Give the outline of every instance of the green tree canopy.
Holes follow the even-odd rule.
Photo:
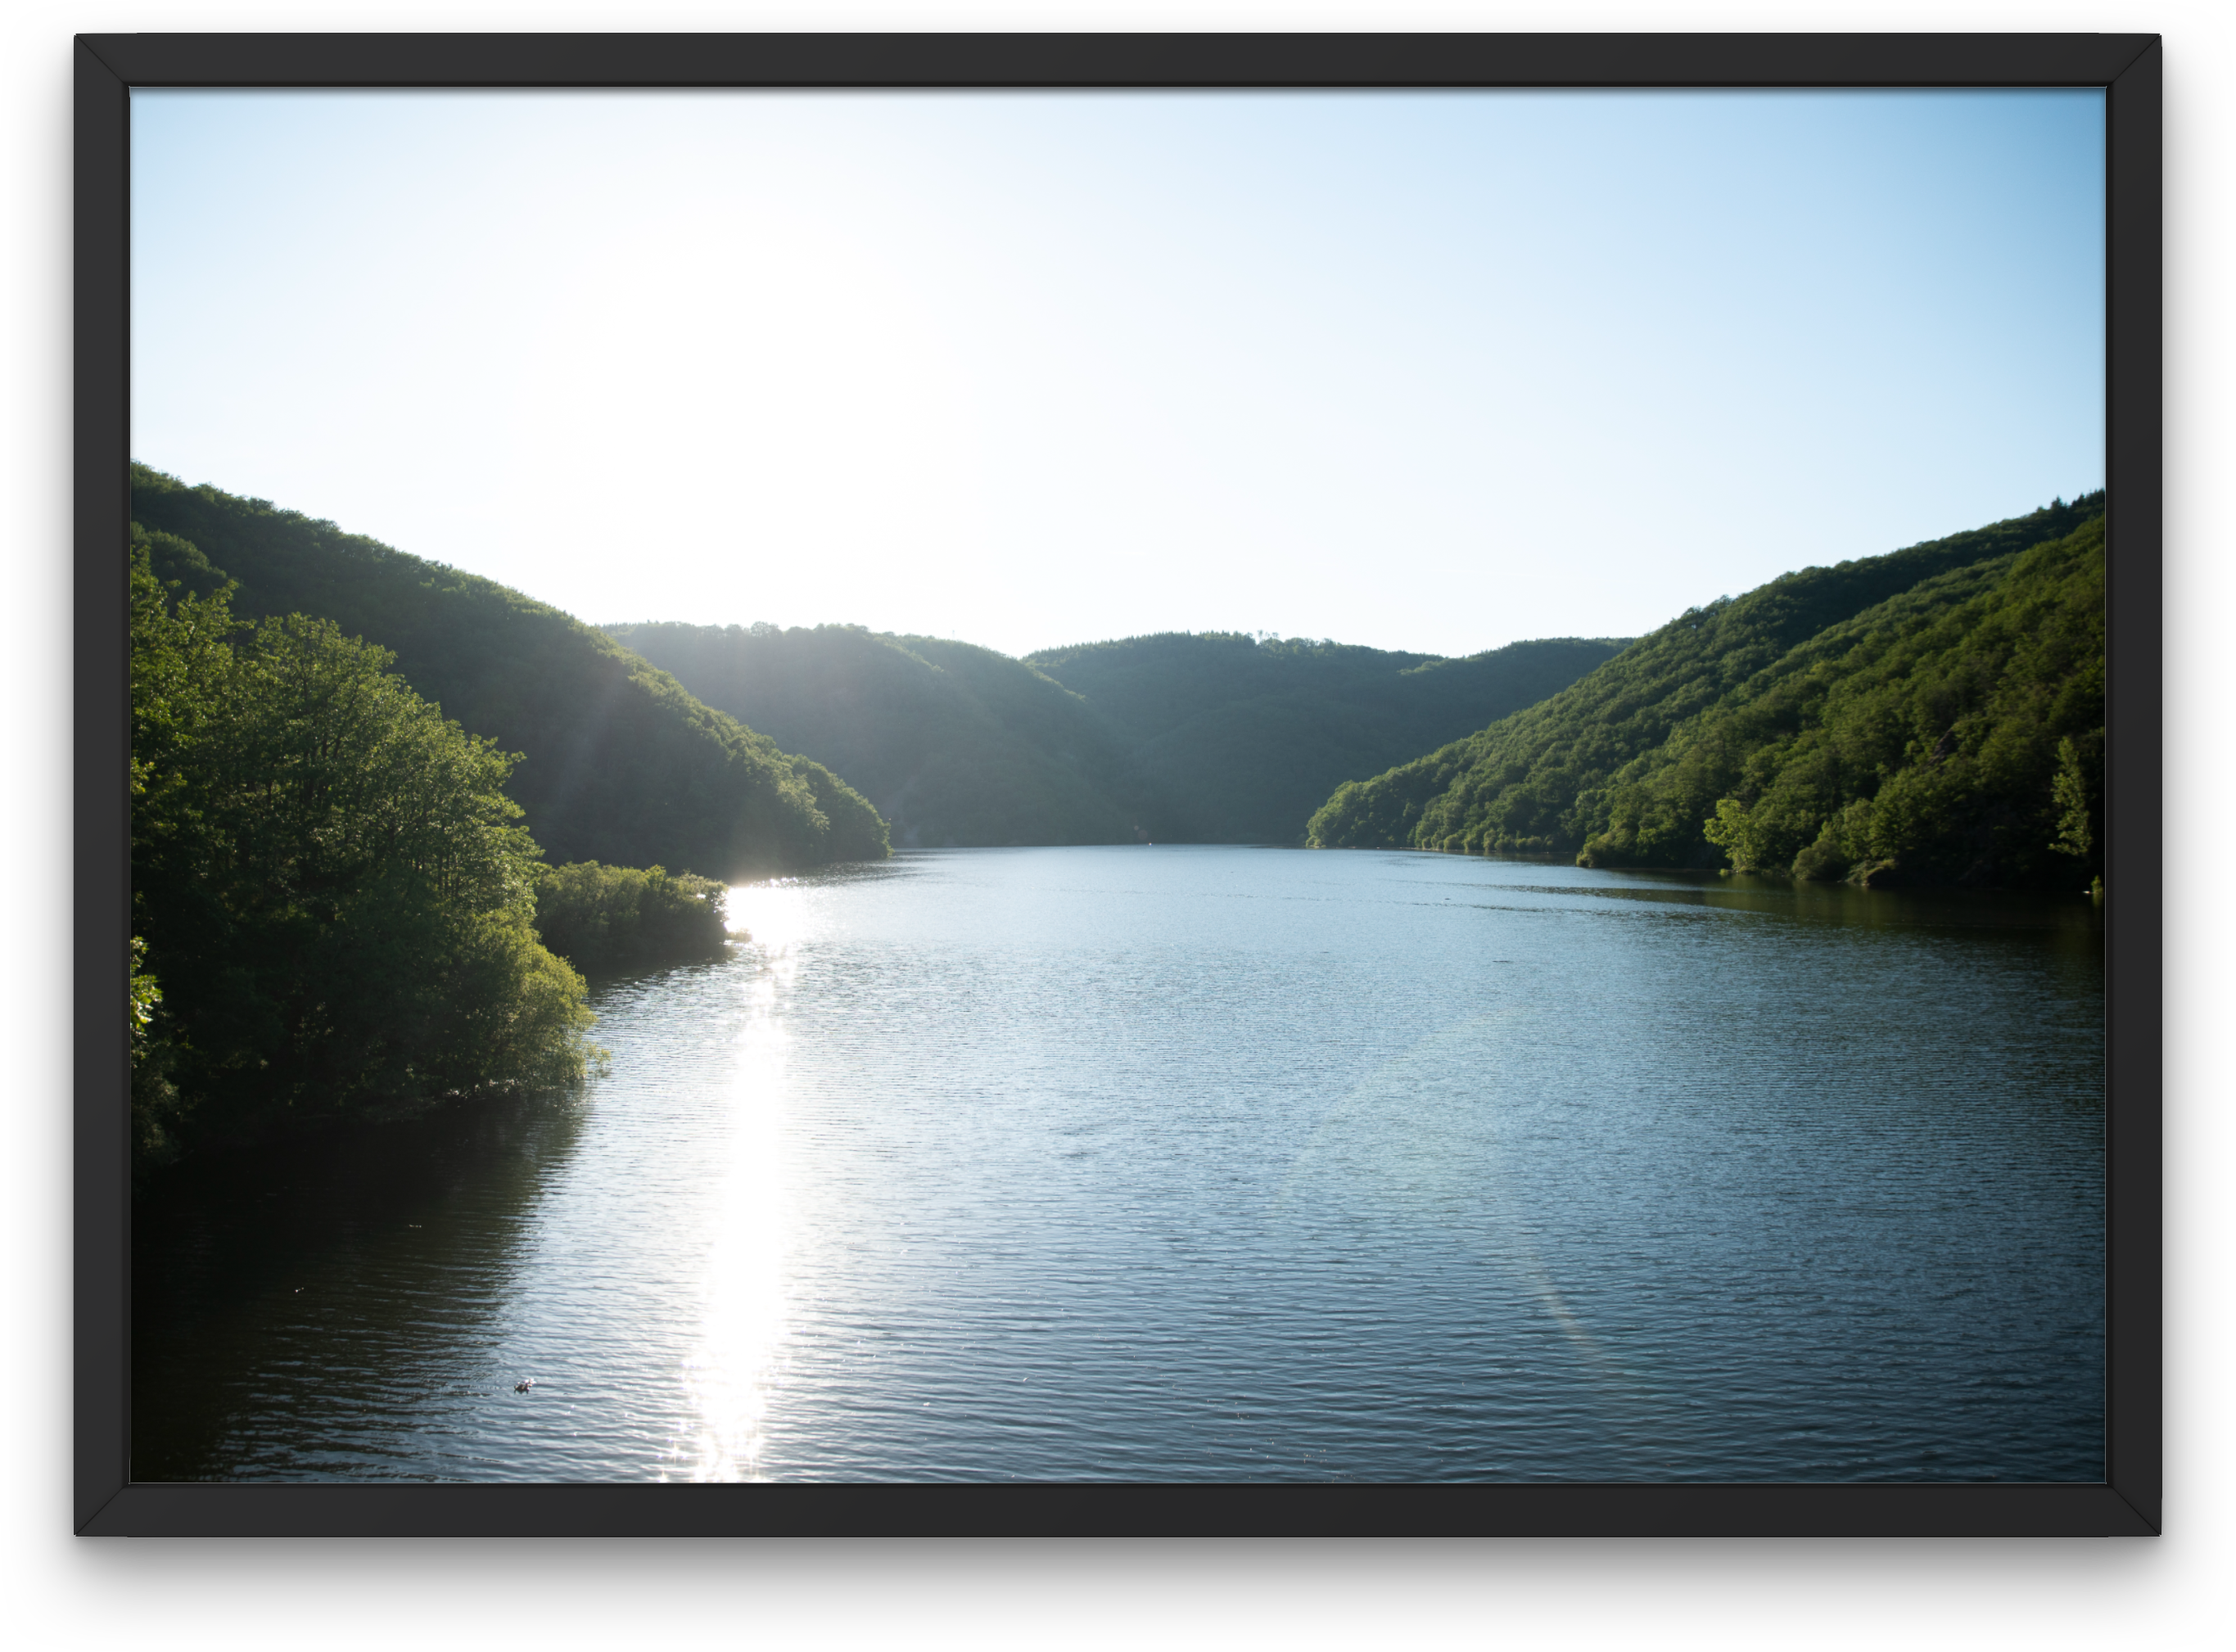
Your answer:
[[[608,867],[593,861],[543,869],[536,888],[536,922],[542,944],[587,974],[600,975],[661,964],[700,960],[721,957],[729,938],[725,911],[727,890],[718,882],[690,874],[672,875],[658,865],[645,869]]]
[[[2022,883],[2070,875],[2074,859],[2045,860],[2053,839],[2080,844],[2101,789],[2102,661],[2102,496],[2098,494],[1887,556],[1789,574],[1754,591],[1693,609],[1544,702],[1367,781],[1340,787],[1312,819],[1314,844],[1575,853],[1588,865],[1705,866],[1724,862],[1818,876],[1902,874],[1937,881]],[[2062,802],[2053,796],[2061,739],[2075,741]]]
[[[532,926],[538,852],[503,789],[512,760],[488,740],[467,735],[391,672],[386,650],[344,636],[333,622],[292,614],[237,626],[226,588],[168,602],[149,567],[150,537],[136,527],[132,553],[133,914],[145,962],[133,996],[153,1012],[135,1093],[143,1160],[195,1141],[241,1138],[287,1125],[379,1115],[483,1089],[562,1085],[582,1076],[589,1017],[581,977],[536,943]]]
[[[203,593],[235,582],[234,607],[255,615],[313,615],[391,650],[403,678],[468,731],[496,740],[518,762],[509,786],[538,843],[557,860],[676,866],[727,879],[889,853],[885,825],[863,797],[817,761],[782,751],[773,740],[693,697],[671,676],[574,617],[495,582],[409,555],[324,521],[134,465],[131,494],[159,577]]]
[[[2104,711],[2103,518],[2059,538],[1930,579],[1812,637],[1618,773],[1606,795],[1607,828],[1586,844],[1580,858],[1593,865],[1688,864],[1704,838],[1739,869],[1790,872],[1805,878],[1904,879],[1989,885],[2084,884],[2095,865],[2094,822],[2100,809]]]

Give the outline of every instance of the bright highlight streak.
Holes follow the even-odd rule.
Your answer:
[[[773,1394],[782,1379],[782,1357],[789,1324],[786,1284],[788,1252],[797,1224],[786,1191],[785,1133],[789,1037],[779,1011],[795,984],[800,964],[799,944],[810,934],[815,913],[807,892],[787,879],[780,884],[732,888],[728,905],[733,932],[747,931],[760,966],[741,981],[747,1016],[738,1040],[723,1188],[705,1280],[700,1338],[683,1374],[697,1432],[677,1448],[693,1481],[759,1480]]]

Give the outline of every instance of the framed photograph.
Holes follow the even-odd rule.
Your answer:
[[[2153,1535],[2160,1527],[2160,46],[2155,36],[136,36],[76,42],[76,1530],[86,1535]]]

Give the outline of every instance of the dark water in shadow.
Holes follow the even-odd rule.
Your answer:
[[[739,892],[733,911],[755,934],[730,961],[617,983],[597,997],[614,1070],[576,1104],[523,1104],[399,1127],[339,1165],[272,1162],[174,1189],[137,1221],[134,1474],[138,1478],[2099,1479],[2102,1467],[2101,925],[2088,901],[1858,891],[1417,855],[1155,847],[943,852]]]

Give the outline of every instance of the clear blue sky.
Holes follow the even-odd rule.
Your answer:
[[[157,468],[286,504],[515,586],[592,621],[846,622],[980,642],[1009,652],[1166,629],[1268,631],[1457,655],[1539,635],[1630,635],[1793,568],[1892,550],[2101,485],[2102,124],[2098,93],[424,94],[155,92],[134,94],[134,453]]]

